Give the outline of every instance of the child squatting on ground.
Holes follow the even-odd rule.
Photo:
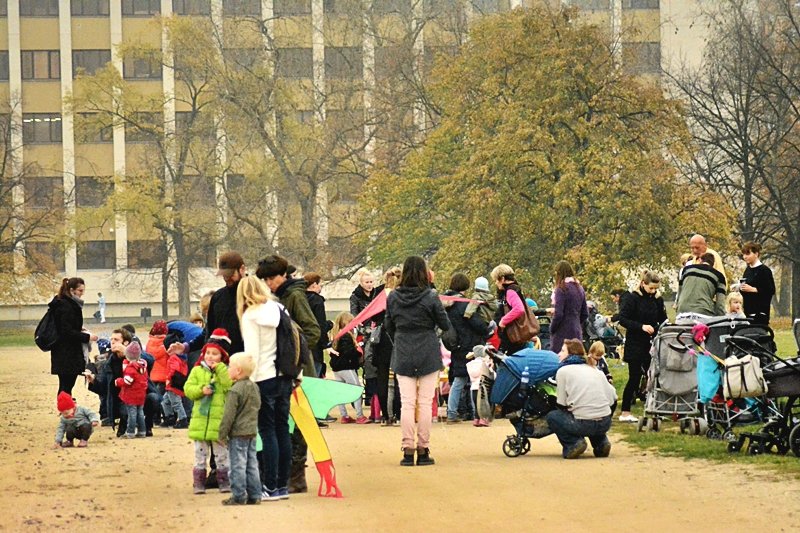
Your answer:
[[[231,497],[223,501],[223,505],[250,505],[261,504],[262,490],[256,450],[256,439],[261,398],[259,388],[250,378],[255,368],[254,358],[248,353],[238,353],[231,356],[228,372],[233,384],[225,400],[223,417],[219,427],[219,440],[227,444],[230,463],[230,472]]]
[[[229,460],[227,447],[219,439],[219,429],[223,415],[226,396],[232,385],[226,364],[230,347],[230,339],[225,329],[216,328],[201,351],[201,357],[191,371],[184,387],[185,396],[194,402],[191,420],[189,424],[189,438],[195,442],[195,463],[193,473],[193,485],[195,494],[205,493],[206,463],[210,458],[212,443],[217,466],[217,479],[220,492],[230,492],[229,471]]]
[[[125,437],[130,438],[138,437],[143,439],[146,435],[146,428],[144,412],[144,404],[147,393],[148,381],[147,364],[141,357],[141,348],[139,344],[132,342],[125,347],[125,360],[123,364],[123,376],[116,379],[115,384],[120,390],[119,397],[123,403],[127,413],[127,425]]]
[[[73,398],[67,392],[61,391],[57,398],[57,408],[60,413],[59,425],[56,432],[54,448],[71,447],[74,445],[74,439],[79,439],[78,447],[86,447],[94,428],[99,424],[100,420],[99,415],[82,406],[77,406]]]

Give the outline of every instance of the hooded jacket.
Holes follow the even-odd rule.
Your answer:
[[[363,311],[382,289],[383,288],[374,287],[368,296],[360,285],[357,285],[351,294],[349,300],[350,312],[353,316],[357,316],[362,311]]]
[[[175,373],[177,373],[185,377],[188,376],[188,366],[186,354],[170,354],[168,357],[166,380],[166,385],[165,390],[176,394],[181,397],[185,396],[183,390],[172,387],[171,382]]]
[[[205,339],[196,339],[190,343],[190,350],[194,350],[202,347],[203,343],[208,341],[208,337],[216,328],[224,328],[228,333],[231,343],[230,354],[240,352],[244,349],[236,307],[236,296],[239,282],[235,282],[231,287],[226,286],[219,289],[214,293],[209,304],[205,331],[208,333]]]
[[[300,279],[288,279],[274,292],[280,301],[288,311],[291,317],[300,327],[310,348],[315,346],[319,343],[321,334],[319,325],[316,318],[313,313],[306,297],[306,285],[304,280]]]
[[[90,341],[89,333],[81,331],[83,326],[82,308],[72,297],[67,298],[55,297],[48,306],[52,312],[58,334],[58,339],[51,350],[51,374],[78,375],[84,371],[85,365],[82,344]]]
[[[550,325],[551,343],[550,349],[556,353],[560,351],[564,340],[575,338],[582,340],[583,336],[582,326],[588,317],[588,308],[586,302],[585,292],[582,286],[575,280],[567,280],[563,288],[557,287],[554,291],[554,301],[553,305],[555,309]]]
[[[391,292],[388,297],[384,325],[388,334],[394,343],[394,351],[392,357],[392,367],[397,375],[413,377],[424,376],[440,370],[442,366],[439,340],[435,330],[437,326],[444,332],[452,327],[440,300],[434,291],[427,287],[405,287],[401,286]]]
[[[212,371],[203,363],[192,368],[184,388],[185,396],[194,402],[189,429],[189,438],[193,440],[214,442],[219,440],[219,429],[224,412],[225,396],[232,386],[232,381],[229,376],[227,366],[220,361]],[[214,391],[211,398],[208,415],[201,414],[202,401],[205,397],[203,393],[203,387],[213,382]]]
[[[165,335],[150,335],[147,342],[145,351],[154,357],[154,362],[150,378],[153,382],[162,383],[167,380],[168,366],[168,355],[164,343]]]
[[[455,330],[457,336],[459,347],[451,352],[451,361],[449,375],[453,377],[468,377],[466,356],[477,344],[484,344],[489,332],[488,323],[483,321],[478,313],[472,314],[469,318],[465,318],[468,303],[454,301],[444,303],[448,317],[452,326]],[[463,294],[453,291],[447,291],[445,295],[463,297]]]
[[[663,322],[667,320],[667,315],[663,299],[660,295],[647,293],[640,287],[630,292],[621,302],[621,306],[619,314],[619,323],[626,328],[624,357],[627,362],[648,360],[652,340]],[[642,330],[642,325],[651,325],[655,331],[652,336]]]
[[[145,402],[145,398],[147,394],[148,384],[147,362],[141,358],[134,361],[125,360],[123,363],[123,376],[115,380],[116,386],[120,388],[119,398],[124,404],[134,406],[143,406]]]
[[[330,367],[333,371],[356,370],[359,368],[361,355],[356,346],[351,335],[348,333],[339,338],[335,348],[339,355],[330,354]]]

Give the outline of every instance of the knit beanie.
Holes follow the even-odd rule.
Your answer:
[[[489,290],[489,286],[487,278],[483,277],[479,277],[477,278],[476,278],[474,283],[476,291],[477,290],[482,290],[487,291]]]
[[[168,328],[166,322],[163,320],[158,320],[153,323],[149,335],[166,335],[168,332]]]
[[[132,342],[128,344],[125,350],[125,357],[130,361],[134,361],[139,359],[141,355],[141,348],[138,342]]]
[[[231,342],[227,331],[223,328],[215,328],[209,337],[208,342],[203,347],[201,351],[201,357],[198,362],[202,361],[206,351],[209,347],[214,347],[222,352],[222,360],[227,364],[231,347]]]
[[[57,408],[59,412],[63,412],[76,407],[75,401],[73,399],[69,394],[62,390],[57,397]]]

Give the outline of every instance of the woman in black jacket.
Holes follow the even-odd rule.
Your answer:
[[[431,410],[439,373],[442,366],[440,346],[436,331],[437,326],[443,331],[449,330],[451,326],[440,300],[429,284],[429,274],[424,258],[412,255],[404,261],[400,286],[389,294],[384,324],[387,333],[393,339],[394,349],[391,365],[397,376],[402,401],[401,412],[402,444],[404,455],[401,466],[414,466],[414,453],[417,453],[417,466],[435,464],[429,453],[429,443],[432,420]],[[418,421],[414,420],[418,411]]]
[[[467,362],[466,357],[474,346],[485,343],[489,330],[488,324],[483,321],[478,314],[474,314],[468,319],[464,317],[468,303],[455,302],[445,302],[444,306],[455,332],[454,340],[455,345],[450,347],[451,355],[451,362],[448,376],[451,382],[451,387],[447,403],[447,423],[456,423],[460,421],[458,417],[458,409],[463,391],[469,391],[470,381],[466,366]],[[469,287],[469,279],[462,273],[455,273],[451,279],[449,289],[445,295],[465,298],[464,293]],[[478,419],[477,415],[470,418]]]
[[[633,423],[639,420],[629,412],[635,395],[638,392],[641,380],[649,368],[651,359],[650,352],[652,341],[662,323],[666,321],[667,316],[663,300],[658,293],[660,282],[659,275],[645,269],[638,288],[630,292],[621,302],[620,315],[620,324],[626,328],[624,359],[628,365],[629,375],[623,394],[620,421]]]
[[[84,303],[82,299],[85,289],[83,278],[72,277],[63,279],[58,295],[50,302],[49,307],[52,312],[58,335],[58,340],[51,350],[51,374],[58,376],[59,380],[58,392],[64,391],[71,395],[77,378],[84,372],[86,361],[84,357],[83,344],[96,341],[98,337],[83,329],[83,321],[82,310]]]

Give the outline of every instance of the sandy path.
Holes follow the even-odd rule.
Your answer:
[[[50,450],[57,419],[55,404],[56,377],[49,375],[49,356],[34,349],[0,350],[0,418],[5,429],[0,436],[0,476],[5,486],[0,531],[49,531],[55,528],[127,531],[154,528],[183,531],[233,529],[240,531],[444,531],[454,529],[469,531],[550,529],[568,531],[682,531],[709,527],[731,531],[796,531],[800,520],[800,481],[781,479],[762,471],[654,456],[615,442],[610,459],[594,459],[590,453],[577,461],[562,461],[555,438],[534,441],[530,455],[509,460],[502,454],[501,443],[512,427],[502,419],[489,428],[435,424],[431,448],[438,465],[425,468],[400,468],[399,428],[332,424],[324,433],[333,452],[339,484],[346,497],[338,501],[306,494],[256,507],[222,507],[216,490],[202,496],[191,495],[191,466],[194,452],[184,430],[158,430],[152,439],[125,441],[114,439],[110,428],[100,428],[87,449]],[[80,385],[74,390],[79,402],[96,409],[97,399]],[[308,471],[309,484],[316,487],[319,477],[312,465]]]

